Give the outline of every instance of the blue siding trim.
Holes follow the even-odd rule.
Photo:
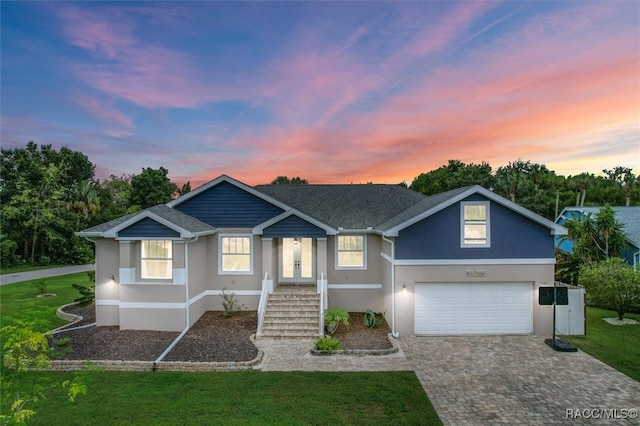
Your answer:
[[[252,228],[282,213],[282,209],[227,182],[221,183],[176,206],[176,209],[216,228]]]
[[[280,237],[301,237],[322,238],[327,236],[326,231],[316,226],[295,215],[291,215],[276,223],[264,229],[263,233],[263,237],[277,238]]]
[[[490,218],[491,248],[460,248],[460,204],[457,203],[400,231],[399,235],[396,240],[396,259],[486,259],[533,258],[555,258],[554,247],[554,238],[549,229],[495,202],[490,202]],[[464,201],[489,201],[484,197],[476,195],[464,199]]]
[[[152,219],[147,217],[125,228],[118,232],[118,237],[137,238],[141,237],[152,238],[180,238],[180,233]]]

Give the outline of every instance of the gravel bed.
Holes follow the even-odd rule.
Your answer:
[[[254,359],[258,352],[249,337],[256,332],[258,314],[254,311],[241,311],[230,317],[223,317],[222,312],[208,311],[195,323],[187,333],[165,358],[166,361],[222,362],[247,361]],[[55,357],[55,359],[82,360],[108,360],[155,361],[180,333],[174,332],[136,330],[121,330],[116,326],[93,327],[56,333],[55,339],[70,338],[65,347],[72,349],[68,353]],[[333,336],[338,339],[345,349],[387,349],[393,347],[386,336],[391,331],[385,322],[372,329],[364,327],[364,313],[351,312],[349,326],[340,325]],[[82,321],[73,325],[73,328],[95,322],[95,309],[92,305],[84,308],[72,307],[66,308],[65,312],[73,313],[85,317]]]

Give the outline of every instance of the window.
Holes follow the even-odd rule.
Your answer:
[[[232,274],[236,273],[243,274],[252,274],[252,237],[248,236],[230,235],[224,236],[220,236],[220,251],[219,272]]]
[[[461,247],[490,247],[489,221],[489,202],[463,202],[461,205]]]
[[[143,240],[141,251],[141,278],[146,279],[172,279],[172,240]]]
[[[345,236],[340,235],[337,237],[336,264],[336,268],[353,268],[362,269],[366,268],[365,237],[364,235],[353,236],[343,235]]]

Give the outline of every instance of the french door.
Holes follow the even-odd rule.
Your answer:
[[[315,283],[314,268],[315,270],[313,238],[282,238],[280,257],[280,281],[288,283]]]

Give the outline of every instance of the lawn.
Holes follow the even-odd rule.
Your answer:
[[[17,320],[36,324],[37,329],[44,332],[65,324],[66,322],[56,317],[55,313],[58,307],[71,302],[80,295],[70,284],[75,283],[86,286],[93,285],[86,272],[75,274],[48,278],[44,281],[47,283],[46,293],[53,293],[57,295],[49,297],[37,297],[39,290],[33,286],[36,280],[28,281],[0,286],[0,322],[2,326],[15,324]]]
[[[617,319],[617,314],[613,311],[587,307],[587,334],[583,336],[567,336],[563,337],[581,350],[591,355],[636,380],[640,382],[640,325],[626,325],[618,326],[607,323],[603,318],[612,317]],[[640,314],[625,314],[625,318],[630,318],[640,321]]]
[[[377,424],[386,425],[437,425],[442,424],[414,372],[369,372],[347,373],[319,372],[271,372],[249,371],[225,372],[121,372],[87,371],[84,380],[89,390],[74,403],[68,401],[61,383],[73,377],[72,373],[55,372],[27,373],[46,382],[46,398],[30,405],[36,412],[33,424],[100,425],[124,425],[135,424],[174,425],[179,424],[200,425],[218,424],[233,425]],[[0,321],[3,326],[20,321],[35,321],[43,331],[64,324],[54,316],[56,308],[78,297],[77,291],[71,287],[72,283],[90,285],[86,272],[72,275],[49,278],[47,292],[58,293],[55,297],[36,298],[38,291],[28,282],[0,286]],[[0,412],[7,413],[8,401],[3,397]]]
[[[203,373],[157,372],[153,373],[111,372],[89,372],[85,378],[89,392],[75,403],[67,401],[59,383],[72,376],[68,373],[46,373],[52,380],[46,399],[39,402],[34,424],[99,425],[149,424],[158,425],[173,425],[178,424],[201,425],[219,424],[232,425],[317,425],[350,424],[411,425],[441,424],[421,386],[413,372],[330,373],[324,372],[260,372],[256,371]]]

